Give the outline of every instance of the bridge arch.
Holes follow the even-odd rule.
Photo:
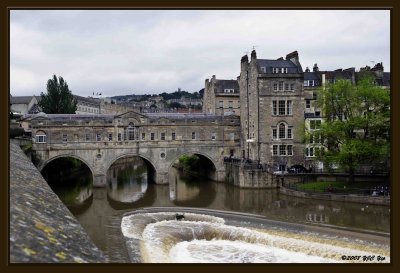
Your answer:
[[[155,181],[156,170],[155,165],[149,158],[143,155],[134,153],[125,153],[114,157],[105,164],[106,174],[110,168],[117,160],[128,157],[139,157],[144,160],[145,164],[149,167],[147,171],[148,171],[148,177],[150,180]]]
[[[175,161],[179,160],[179,158],[185,155],[195,155],[200,156],[201,159],[205,159],[209,162],[210,162],[212,166],[211,172],[212,173],[208,174],[208,178],[212,179],[213,180],[217,180],[216,173],[218,169],[219,166],[212,157],[205,153],[197,150],[189,150],[181,153],[172,160],[171,161],[168,167],[168,171],[170,170]]]
[[[55,156],[45,161],[38,166],[38,169],[41,173],[45,167],[46,166],[51,162],[57,159],[61,158],[65,158],[69,157],[77,159],[81,161],[89,168],[91,172],[93,177],[94,177],[95,173],[93,166],[85,159],[79,156],[70,154],[62,154]]]

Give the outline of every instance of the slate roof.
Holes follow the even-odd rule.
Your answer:
[[[100,105],[100,99],[94,98],[84,97],[76,95],[72,95],[77,99],[78,103],[80,101],[93,104]]]
[[[237,80],[218,80],[217,78],[216,83],[216,93],[224,93],[224,90],[227,89],[234,89],[234,93],[239,93],[239,85]]]
[[[315,80],[320,81],[320,77],[319,72],[304,72],[304,80]]]
[[[272,69],[273,67],[280,68],[288,68],[288,73],[301,73],[302,71],[301,67],[299,67],[291,61],[282,59],[277,60],[265,59],[257,59],[259,67],[266,67],[266,73],[268,74],[272,74]]]
[[[35,96],[10,96],[10,103],[13,104],[29,104],[33,98]]]
[[[383,86],[390,86],[390,72],[385,72],[384,71],[382,80],[383,82]]]

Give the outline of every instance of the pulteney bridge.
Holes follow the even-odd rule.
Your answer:
[[[119,158],[134,156],[141,157],[147,164],[152,180],[159,184],[165,184],[169,182],[168,174],[173,162],[183,155],[195,154],[210,164],[209,178],[218,181],[224,181],[225,171],[223,158],[232,154],[239,154],[239,118],[235,116],[219,116],[207,114],[142,114],[134,112],[128,112],[120,115],[87,115],[45,114],[41,113],[30,118],[33,140],[33,149],[36,154],[37,166],[40,171],[51,161],[61,157],[71,157],[79,159],[87,165],[93,174],[93,185],[101,187],[106,185],[106,176],[108,168]]]

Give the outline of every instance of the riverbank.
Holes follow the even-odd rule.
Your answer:
[[[284,187],[282,184],[279,190],[281,194],[304,198],[324,200],[334,201],[347,202],[367,204],[377,205],[390,206],[390,197],[386,196],[365,196],[350,194],[340,194],[316,192],[310,192],[300,191]]]
[[[95,263],[108,262],[103,253],[99,250],[89,237],[76,219],[69,211],[47,184],[43,177],[33,164],[26,156],[17,144],[10,142],[10,179],[9,183],[10,189],[10,263]]]

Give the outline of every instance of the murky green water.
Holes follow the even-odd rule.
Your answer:
[[[159,207],[174,206],[197,207],[260,214],[272,219],[299,223],[322,224],[386,232],[390,232],[390,211],[389,207],[298,198],[281,194],[275,189],[241,189],[229,185],[203,180],[186,180],[174,169],[170,169],[170,185],[156,185],[148,181],[146,165],[140,158],[126,158],[118,161],[110,167],[107,177],[108,188],[91,188],[91,173],[78,173],[68,176],[69,181],[65,181],[58,187],[56,182],[49,183],[60,198],[70,209],[100,249],[106,250],[108,242],[107,228],[110,218],[141,207]]]

